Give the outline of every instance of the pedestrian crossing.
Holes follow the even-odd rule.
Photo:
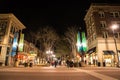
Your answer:
[[[62,66],[61,68],[61,66],[57,66],[56,68],[52,66],[48,67],[10,67],[4,68],[6,67],[0,68],[0,72],[4,72],[2,71],[7,72],[83,72],[83,70],[87,70],[98,71],[105,71],[103,70],[112,71],[110,70],[119,71],[120,69],[120,68],[92,68],[90,67],[86,68],[88,67],[76,68],[72,67],[74,68],[67,68],[66,66]]]
[[[51,72],[55,73],[53,72],[62,73],[74,73],[72,72],[76,73],[80,72],[78,73],[86,73],[93,76],[97,77],[103,80],[103,79],[106,80],[106,79],[111,80],[118,80],[116,78],[112,78],[112,77],[101,74],[96,72],[97,70],[102,71],[106,71],[104,70],[111,71],[113,70],[117,72],[118,71],[120,71],[120,68],[92,68],[88,67],[87,69],[87,67],[81,68],[76,68],[72,67],[74,68],[61,67],[59,66],[55,68],[56,67],[49,66],[51,67],[19,67],[15,68],[17,67],[13,67],[1,68],[0,66],[0,73],[3,72],[38,72],[42,74],[44,72]]]
[[[12,67],[14,68],[0,68],[0,72],[76,72],[78,71],[73,68],[67,68],[63,67],[65,68],[57,67],[58,68],[50,67],[38,67],[28,68],[30,67],[26,68],[16,68]]]

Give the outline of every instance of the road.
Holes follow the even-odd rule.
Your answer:
[[[26,68],[22,67],[23,68],[19,67],[21,68],[7,67],[8,68],[4,67],[0,67],[0,80],[107,80],[105,79],[110,80],[120,80],[120,68],[112,68],[96,67],[86,67],[74,68],[58,67],[57,68],[51,67],[38,67],[28,68],[30,67]]]

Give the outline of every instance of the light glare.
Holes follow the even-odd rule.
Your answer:
[[[114,30],[118,28],[118,26],[119,25],[115,24],[113,25],[112,26],[113,31]]]

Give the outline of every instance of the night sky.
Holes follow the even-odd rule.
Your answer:
[[[13,13],[26,27],[26,32],[30,30],[32,30],[34,31],[39,28],[39,27],[49,25],[47,26],[52,26],[59,32],[60,32],[64,31],[66,27],[70,26],[75,25],[82,28],[84,31],[85,27],[84,20],[83,20],[87,10],[89,7],[91,3],[120,3],[120,0],[63,0],[65,1],[59,0],[54,0],[56,1],[48,0],[49,1],[45,0],[0,0],[0,13]]]

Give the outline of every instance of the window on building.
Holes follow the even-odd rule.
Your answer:
[[[95,32],[96,29],[95,28],[94,22],[92,25],[92,32]]]
[[[103,32],[103,38],[108,38],[108,32]]]
[[[7,55],[9,55],[10,49],[10,47],[7,47]]]
[[[118,12],[110,12],[110,16],[114,18],[116,18],[120,17],[120,13]]]
[[[87,32],[87,35],[89,35],[89,33]],[[88,31],[88,30],[87,30]]]
[[[12,24],[10,32],[13,34],[15,33],[15,28]]]
[[[100,21],[100,26],[101,28],[105,28],[106,26],[106,21]]]
[[[2,46],[0,46],[0,56],[1,54]]]
[[[96,38],[96,34],[94,34],[93,37],[94,41]]]
[[[13,42],[13,38],[11,37],[9,37],[9,43],[12,44]]]
[[[1,22],[0,20],[0,30],[5,30],[7,25],[7,21],[2,20]]]
[[[91,43],[91,39],[89,39],[88,42],[89,46]]]
[[[104,12],[100,11],[102,12],[99,12],[99,16],[100,18],[104,18],[105,16]]]
[[[6,30],[7,22],[3,20],[1,20],[0,23],[0,34],[1,36],[5,35]]]
[[[118,34],[118,35],[120,39],[120,31]]]
[[[0,35],[0,44],[2,42],[3,38],[4,37]]]
[[[93,18],[91,14],[90,19],[90,24],[93,22]]]
[[[120,32],[118,32],[114,34],[115,39],[116,38],[120,38]]]
[[[92,32],[92,26],[90,26],[89,29],[89,34],[93,33]]]
[[[13,26],[11,26],[10,32],[12,33],[13,30]]]
[[[92,24],[91,23],[90,18],[88,21],[88,25]]]

